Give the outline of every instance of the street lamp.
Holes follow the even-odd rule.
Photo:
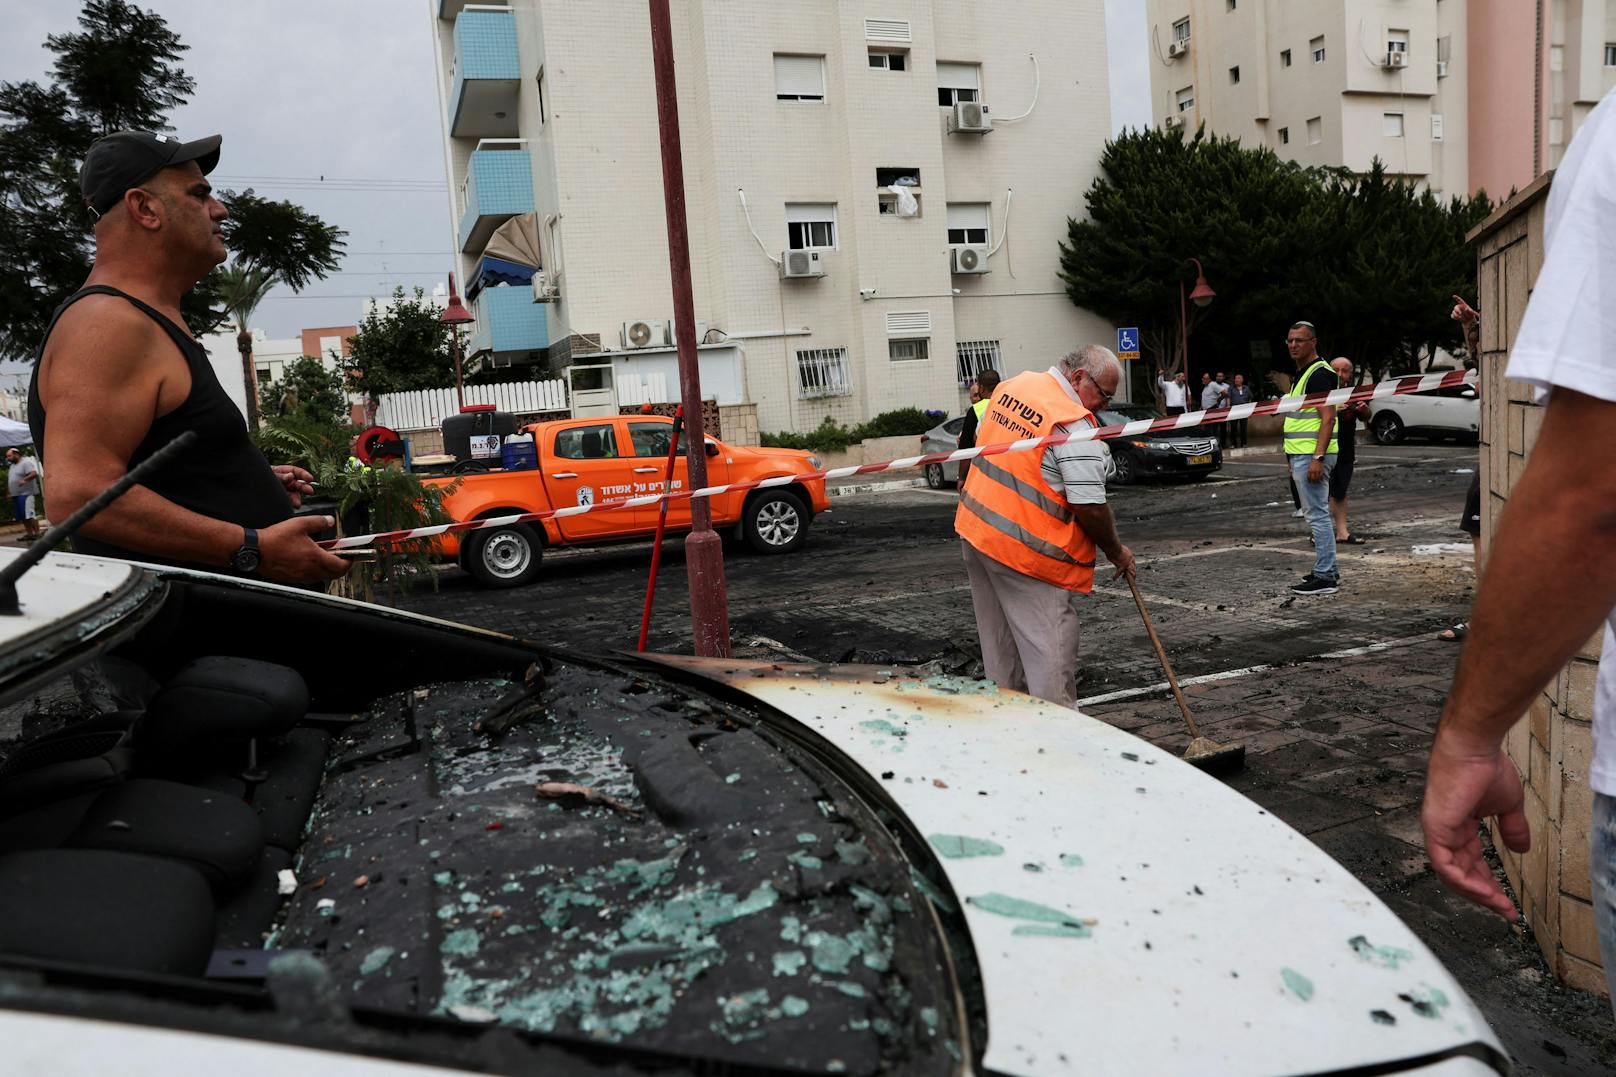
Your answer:
[[[1188,295],[1188,300],[1193,301],[1198,308],[1206,308],[1216,296],[1206,280],[1202,266],[1198,259],[1190,259],[1197,271],[1197,282]],[[1186,387],[1190,385],[1188,354],[1187,305],[1183,282],[1180,280],[1180,298],[1181,358],[1186,380]]]
[[[454,276],[451,272],[448,279],[450,296],[447,305],[438,320],[450,327],[451,341],[457,397],[457,407],[464,409],[461,354],[458,336],[458,326],[476,320],[462,303],[456,291]]]

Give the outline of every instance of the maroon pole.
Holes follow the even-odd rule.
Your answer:
[[[694,314],[669,0],[649,0],[654,69],[660,134],[663,177],[682,406],[686,417],[687,481],[691,489],[707,486],[704,427],[694,320]],[[721,539],[712,529],[710,505],[702,499],[692,502],[693,529],[685,541],[695,653],[702,657],[729,657],[730,639]]]

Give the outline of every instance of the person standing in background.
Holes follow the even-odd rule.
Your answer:
[[[37,462],[31,454],[25,454],[17,448],[10,448],[5,455],[8,463],[8,492],[11,498],[14,517],[25,526],[24,542],[34,542],[39,536],[40,532],[37,514],[38,499],[40,494],[40,470]]]
[[[1188,408],[1188,389],[1185,373],[1178,372],[1171,381],[1166,379],[1162,370],[1158,368],[1156,382],[1163,396],[1165,414],[1170,415],[1183,414]]]
[[[1368,419],[1370,410],[1366,402],[1341,407],[1337,412],[1337,461],[1330,474],[1329,505],[1337,544],[1364,545],[1364,540],[1351,533],[1348,521],[1347,498],[1355,464],[1355,435],[1358,421]],[[1354,366],[1347,357],[1338,357],[1330,363],[1342,388],[1353,384]]]
[[[971,385],[969,391],[971,405],[965,413],[957,447],[963,449],[975,447],[977,430],[982,416],[991,402],[993,392],[1000,382],[1000,376],[996,370],[987,369],[980,372]],[[959,461],[956,485],[956,490],[963,490],[970,466],[970,461]]]
[[[1228,402],[1230,406],[1251,403],[1254,399],[1254,394],[1250,386],[1246,384],[1244,375],[1236,374],[1228,392]],[[1226,424],[1230,427],[1228,447],[1244,449],[1247,445],[1249,419],[1239,419]]]

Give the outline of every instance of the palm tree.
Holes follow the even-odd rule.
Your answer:
[[[257,307],[278,281],[278,275],[272,271],[238,263],[233,263],[220,268],[217,272],[221,300],[226,312],[238,329],[237,344],[241,359],[249,429],[255,431],[259,429],[260,417],[259,399],[249,323]]]

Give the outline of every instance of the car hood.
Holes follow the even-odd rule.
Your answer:
[[[1012,1075],[1080,1069],[1096,1072],[1321,1073],[1404,1061],[1410,1069],[1452,1055],[1457,1072],[1505,1071],[1504,1055],[1481,1013],[1428,949],[1380,900],[1319,848],[1248,799],[1151,744],[1090,717],[979,681],[948,677],[916,678],[874,667],[788,665],[658,656],[655,661],[722,682],[807,726],[884,791],[934,849],[969,925],[987,1005],[986,1069]]]

